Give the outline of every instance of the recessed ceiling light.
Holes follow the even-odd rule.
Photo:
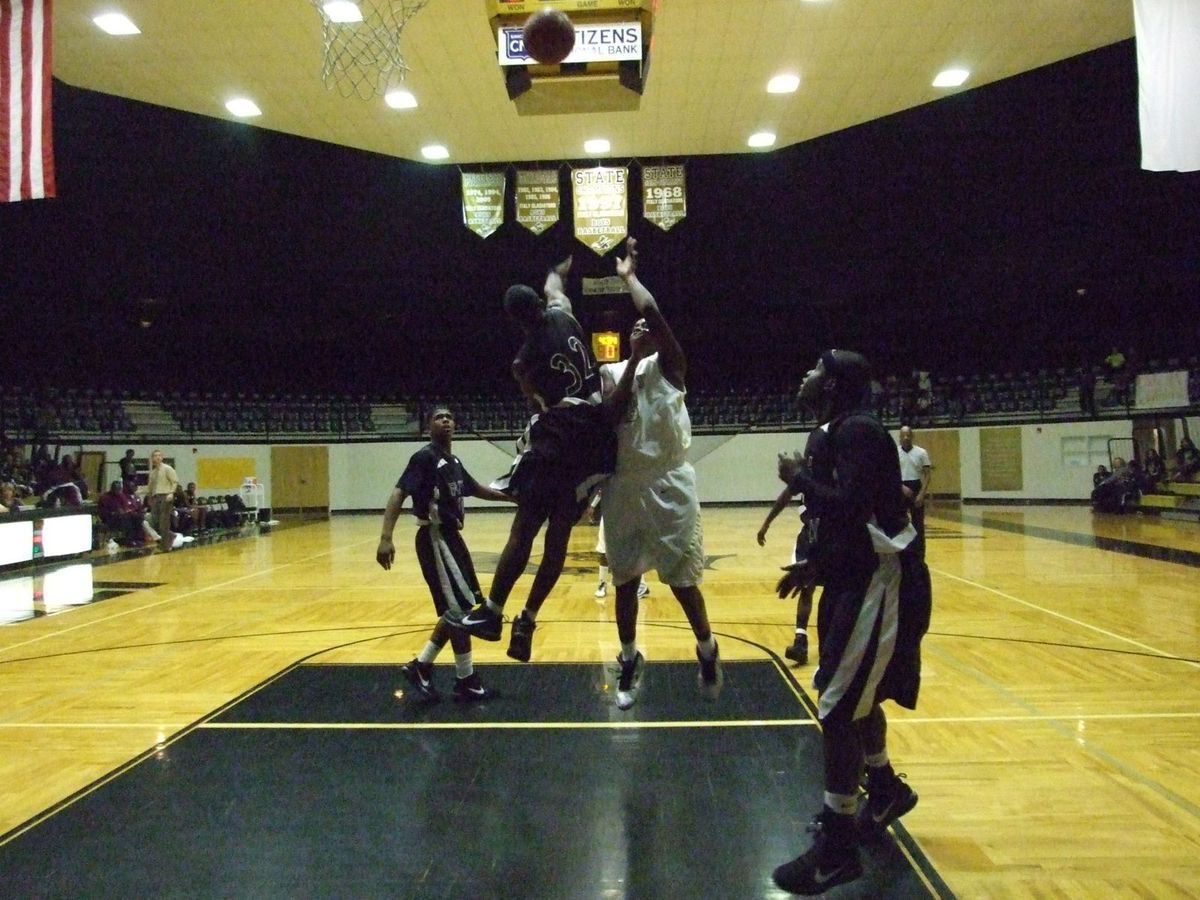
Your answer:
[[[969,76],[969,71],[964,69],[947,69],[939,73],[931,84],[936,87],[955,87],[963,84]]]
[[[94,17],[93,22],[102,30],[111,35],[120,36],[140,34],[140,29],[126,16],[120,13],[109,13]]]
[[[417,100],[413,94],[407,90],[398,89],[387,92],[384,99],[388,106],[394,109],[409,109],[416,108],[418,104]]]
[[[251,100],[247,98],[235,98],[228,101],[225,105],[228,111],[235,116],[244,117],[254,117],[262,114],[261,109]]]
[[[764,148],[773,146],[776,140],[776,134],[769,132],[759,132],[750,136],[747,142],[748,146],[755,148]]]
[[[585,152],[589,154],[602,154],[610,152],[610,140],[599,138],[586,141],[584,145]]]
[[[363,21],[363,16],[357,4],[351,0],[330,0],[322,5],[323,11],[330,21],[336,24],[349,24]]]
[[[447,148],[441,145],[426,145],[421,149],[421,153],[426,159],[433,160],[441,160],[449,158],[449,152]]]
[[[792,74],[780,74],[770,79],[767,86],[768,93],[777,94],[791,93],[798,89],[800,82],[799,76]]]

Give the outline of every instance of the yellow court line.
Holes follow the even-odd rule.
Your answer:
[[[197,728],[222,729],[338,729],[349,730],[390,729],[527,728],[644,728],[813,726],[818,723],[811,719],[777,719],[770,720],[675,721],[667,722],[604,722],[582,723],[553,722],[547,723],[481,723],[247,723],[213,722],[198,724]],[[1200,711],[1193,712],[1068,714],[927,717],[894,715],[888,721],[897,725],[932,724],[1013,723],[1053,721],[1092,721],[1184,720],[1200,718]],[[132,729],[167,731],[186,728],[193,720],[182,723],[137,723],[133,722],[93,723],[68,722],[62,723],[0,723],[0,730],[41,729]]]
[[[211,585],[181,594],[173,595],[141,606],[44,634],[0,648],[0,655],[50,638],[57,637],[117,619],[138,612],[149,610],[166,603],[198,595],[210,591],[227,587],[241,581],[259,577],[292,566],[301,564],[360,545],[372,543],[374,539],[360,541],[267,569],[255,571],[224,582]]]
[[[1081,627],[1150,652],[1162,658],[1182,662],[1194,668],[1200,669],[1200,663],[1175,655],[1125,636],[1028,601],[984,584],[931,567],[930,571],[947,578],[968,584],[1032,609]]]
[[[591,723],[561,722],[531,723],[526,722],[380,723],[221,723],[211,722],[198,725],[198,729],[252,730],[472,730],[499,729],[512,730],[557,729],[643,729],[802,726],[817,726],[816,721],[809,719],[781,720],[686,721],[654,722],[595,722]]]

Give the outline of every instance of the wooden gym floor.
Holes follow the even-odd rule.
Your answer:
[[[397,566],[385,573],[373,561],[380,516],[336,517],[171,552],[126,557],[86,570],[94,601],[0,627],[0,896],[771,897],[770,870],[808,845],[803,825],[820,804],[820,756],[808,688],[812,670],[781,664],[792,630],[792,606],[771,591],[798,524],[790,514],[776,520],[764,549],[753,540],[767,507],[706,508],[706,595],[726,666],[727,688],[715,705],[696,697],[693,643],[672,597],[655,579],[642,609],[641,642],[650,663],[638,705],[624,713],[611,705],[617,644],[611,604],[595,601],[594,528],[578,527],[564,577],[540,617],[531,666],[510,662],[500,644],[475,643],[478,670],[502,695],[480,706],[423,705],[395,696],[401,665],[424,645],[432,608],[401,524]],[[1193,523],[1099,517],[1078,507],[933,509],[927,550],[936,594],[919,710],[890,709],[890,753],[921,799],[883,844],[865,848],[865,878],[838,890],[840,896],[1081,897],[1192,897],[1200,895],[1200,529]],[[511,513],[472,512],[466,534],[486,588]],[[43,570],[0,583],[0,595],[33,591],[38,612],[57,606],[61,579]],[[435,677],[448,694],[453,668],[447,651]],[[523,579],[509,606],[516,613],[529,580]]]

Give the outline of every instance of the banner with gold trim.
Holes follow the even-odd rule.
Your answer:
[[[613,249],[627,236],[628,222],[628,169],[624,167],[593,167],[573,169],[571,175],[573,193],[574,231],[576,238],[601,256]]]
[[[464,223],[471,230],[485,239],[497,230],[504,222],[504,201],[506,185],[506,175],[502,172],[468,173],[461,173]]]
[[[520,170],[516,171],[515,205],[517,222],[538,236],[558,222],[560,215],[559,171],[555,170]]]
[[[665,166],[647,166],[642,168],[643,208],[644,218],[664,231],[668,231],[676,224],[686,217],[687,207],[685,174],[683,165],[669,165]]]

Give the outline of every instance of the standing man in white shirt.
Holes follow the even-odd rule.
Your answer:
[[[171,527],[175,488],[180,484],[173,466],[165,463],[162,451],[157,449],[151,454],[151,468],[149,473],[147,491],[152,520],[160,536],[160,546],[165,552],[182,545],[184,536],[172,532]]]
[[[929,455],[925,449],[913,443],[913,432],[910,426],[905,425],[900,428],[898,449],[903,492],[912,523],[917,532],[914,548],[922,562],[925,557],[925,544],[924,505],[931,479],[932,465]]]

